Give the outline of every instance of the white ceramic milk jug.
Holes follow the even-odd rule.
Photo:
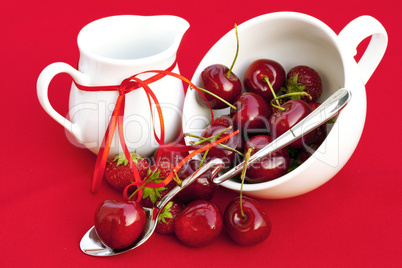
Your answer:
[[[151,79],[152,83],[147,84],[154,95],[153,99],[141,86],[124,95],[124,114],[122,130],[127,148],[145,156],[150,156],[159,145],[155,137],[160,137],[164,133],[166,142],[175,138],[180,131],[182,108],[184,97],[183,85],[181,80],[168,75],[153,79],[158,73],[139,73],[152,70],[167,70],[179,74],[176,62],[176,53],[184,34],[189,27],[188,22],[181,18],[167,15],[157,16],[145,16],[123,15],[103,18],[90,23],[83,28],[78,35],[77,42],[80,54],[78,70],[65,63],[58,62],[49,65],[41,73],[37,82],[37,93],[40,103],[46,112],[72,134],[78,142],[97,155],[119,96],[119,90],[113,90],[113,85],[116,89],[128,78],[137,74],[137,78],[143,80]],[[68,73],[74,80],[71,87],[69,103],[69,113],[66,119],[51,106],[48,96],[48,87],[53,77],[60,73]],[[117,127],[110,146],[109,158],[122,152],[122,148]],[[159,117],[157,103],[163,116],[163,123]]]

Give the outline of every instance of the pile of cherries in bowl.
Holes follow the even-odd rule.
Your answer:
[[[318,100],[322,93],[322,82],[319,73],[309,66],[303,65],[294,66],[286,73],[280,62],[270,59],[259,59],[250,63],[243,75],[243,82],[227,66],[220,64],[214,64],[205,68],[201,73],[198,87],[197,102],[213,110],[225,109],[230,107],[229,113],[213,118],[200,135],[184,134],[193,138],[192,145],[202,145],[239,130],[239,133],[224,143],[213,147],[201,157],[205,162],[215,158],[221,158],[225,163],[225,167],[229,168],[243,161],[245,153],[252,147],[252,154],[260,150],[276,138],[290,129],[320,105]],[[246,183],[257,183],[270,181],[282,176],[296,168],[306,160],[320,145],[324,140],[327,134],[327,125],[323,124],[315,130],[303,136],[286,147],[249,166],[245,176]]]

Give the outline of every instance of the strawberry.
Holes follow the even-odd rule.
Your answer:
[[[287,75],[285,93],[304,92],[308,93],[311,97],[311,98],[304,96],[301,97],[301,99],[307,102],[314,102],[318,100],[322,93],[322,81],[317,71],[310,67],[303,65],[298,65],[289,70]],[[300,98],[300,96],[296,96],[293,98]]]
[[[132,171],[129,166],[128,161],[124,154],[118,154],[113,160],[109,161],[106,167],[105,172],[105,177],[108,182],[112,187],[117,189],[121,191],[128,185],[134,182],[134,176]],[[135,165],[138,169],[140,174],[141,179],[145,178],[148,173],[148,171],[150,164],[148,160],[142,156],[136,153],[132,153],[131,156]]]
[[[162,211],[162,212],[159,217],[158,222],[156,229],[157,232],[161,234],[173,234],[174,232],[174,223],[175,219],[181,212],[184,208],[184,204],[179,201],[177,201],[173,200],[168,203]]]

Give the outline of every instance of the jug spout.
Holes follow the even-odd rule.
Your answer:
[[[190,25],[186,20],[180,17],[169,15],[159,15],[157,16],[150,16],[149,18],[153,20],[156,25],[161,31],[160,35],[163,37],[159,40],[165,40],[166,50],[163,52],[167,55],[174,55],[175,58],[178,50],[183,37],[187,30],[189,29]]]
[[[190,25],[186,20],[180,17],[174,16],[170,16],[166,15],[167,18],[165,19],[169,20],[167,23],[168,26],[172,27],[172,28],[176,33],[176,38],[173,45],[176,49],[177,50],[184,35],[188,29],[189,29]]]

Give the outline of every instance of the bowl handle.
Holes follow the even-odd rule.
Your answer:
[[[367,48],[358,63],[358,67],[362,79],[365,85],[379,64],[384,54],[387,47],[388,39],[387,32],[380,22],[371,16],[364,15],[355,19],[352,21],[342,29],[338,36],[340,41],[347,53],[354,57],[357,53],[357,47],[366,37],[372,36],[369,44]]]

